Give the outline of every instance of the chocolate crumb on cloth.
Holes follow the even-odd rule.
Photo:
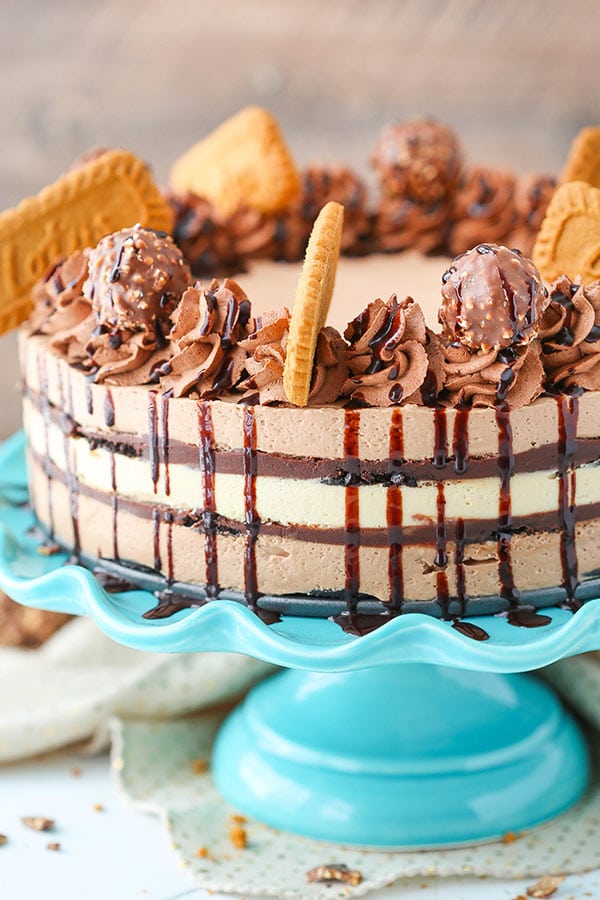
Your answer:
[[[560,875],[554,876],[546,875],[541,878],[526,890],[527,896],[533,898],[539,898],[539,900],[545,900],[555,894],[560,886],[565,881],[565,875]]]
[[[339,883],[344,883],[352,886],[356,886],[362,882],[362,873],[357,870],[351,870],[346,864],[325,864],[316,867],[306,873],[308,883],[324,883],[328,884]]]
[[[55,824],[55,820],[42,816],[26,816],[21,819],[23,825],[35,831],[50,831],[54,829]]]

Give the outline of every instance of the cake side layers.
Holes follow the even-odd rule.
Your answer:
[[[398,610],[406,599],[429,600],[442,611],[481,595],[499,594],[499,608],[518,604],[520,591],[563,584],[568,597],[599,567],[595,524],[600,498],[600,469],[595,468],[599,398],[594,392],[578,397],[542,398],[529,408],[511,413],[491,410],[453,411],[414,407],[360,410],[331,407],[311,410],[239,406],[219,401],[174,400],[143,389],[110,389],[88,384],[84,376],[49,353],[42,338],[23,341],[33,499],[39,517],[61,542],[89,555],[127,560],[162,571],[166,578],[203,585],[211,598],[223,588],[238,589],[252,605],[263,592],[341,591],[350,607],[361,594],[375,595]],[[293,467],[310,445],[316,427],[321,462],[344,465],[341,479],[328,484],[317,478],[294,478]],[[273,454],[291,465],[288,477],[261,474],[258,460]],[[388,480],[373,484],[360,483],[366,448],[366,460],[378,464]],[[171,447],[195,446],[197,466],[171,461]],[[406,459],[439,478],[404,482]],[[238,471],[220,472],[216,461],[228,452]],[[91,444],[84,432],[104,435],[110,446]],[[495,464],[496,474],[475,475],[477,464]],[[131,434],[133,455],[122,442],[125,434]],[[528,466],[519,473],[519,457],[527,458]]]
[[[132,581],[137,565],[162,574],[166,580],[206,587],[215,562],[219,588],[245,592],[244,567],[247,545],[247,529],[230,524],[215,524],[212,564],[209,556],[202,516],[189,523],[165,508],[135,506],[106,495],[100,502],[97,495],[82,491],[78,497],[77,536],[81,550],[86,556],[120,560],[133,566]],[[436,566],[431,545],[417,534],[402,545],[403,600],[429,602],[435,615],[468,611],[470,599],[500,595],[503,588],[498,574],[501,563],[497,539],[482,539],[466,544],[460,523],[448,523],[444,548],[447,560],[443,570]],[[255,544],[258,594],[303,594],[310,583],[312,592],[337,592],[343,598],[346,588],[346,545],[328,534],[325,541],[300,539],[294,529],[278,529],[263,525]],[[564,574],[561,559],[561,537],[558,530],[544,530],[544,521],[537,521],[534,528],[511,535],[511,564],[515,590],[540,590],[562,584]],[[54,477],[49,484],[43,464],[30,460],[32,496],[39,519],[68,547],[75,542],[67,483]],[[373,546],[369,535],[359,547],[360,593],[389,602],[395,579],[390,577],[390,548],[387,542]],[[600,539],[600,504],[582,513],[593,516],[577,524],[575,533],[581,582],[598,576],[598,547]],[[496,605],[497,610],[511,608],[509,598],[502,598]],[[440,595],[439,574],[444,573],[446,592]]]
[[[158,455],[163,438],[168,435],[168,444],[198,446],[198,425],[195,401],[186,398],[171,399],[147,387],[110,387],[89,382],[85,375],[51,352],[48,337],[30,335],[23,329],[20,335],[21,371],[25,387],[68,415],[83,430],[117,437],[122,434],[148,436],[156,429],[156,451]],[[470,460],[498,456],[498,428],[494,409],[445,409],[438,416],[428,407],[408,405],[401,408],[403,427],[403,459],[410,461],[436,461],[436,467],[441,468],[454,459],[457,445],[462,444]],[[297,408],[255,406],[257,452],[306,458],[327,460],[344,458],[345,416],[341,406]],[[542,397],[532,404],[512,412],[512,452],[515,458],[533,448],[548,446],[555,455],[559,429],[559,408],[554,398]],[[358,429],[358,459],[363,460],[384,460],[389,458],[391,408],[366,408],[360,410]],[[212,405],[212,423],[218,451],[241,450],[242,444],[244,406],[222,401]],[[600,392],[588,392],[579,397],[577,437],[581,439],[600,439]],[[168,407],[168,420],[165,433],[164,411]]]

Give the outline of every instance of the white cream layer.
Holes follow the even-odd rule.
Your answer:
[[[344,486],[328,485],[312,480],[261,476],[256,479],[256,508],[261,521],[288,525],[344,529],[346,493]],[[156,489],[153,484],[149,460],[115,454],[115,476],[118,495],[136,501],[162,504],[181,510],[203,508],[203,472],[180,464],[169,464],[170,493],[166,493],[165,466],[160,466]],[[496,520],[498,512],[500,480],[493,477],[445,481],[445,518]],[[512,516],[525,518],[533,514],[554,512],[559,506],[559,480],[554,471],[515,474],[511,480]],[[87,440],[80,438],[67,438],[70,469],[79,482],[99,491],[112,493],[111,452],[101,448],[91,450]],[[65,471],[65,436],[56,424],[45,426],[41,414],[25,401],[25,426],[32,449],[43,458],[47,454],[60,470]],[[437,485],[429,482],[422,482],[416,487],[401,486],[404,526],[419,525],[437,519]],[[216,511],[226,518],[243,523],[245,516],[244,475],[217,473],[215,477]],[[359,486],[359,516],[361,528],[387,528],[386,508],[388,489],[380,484]],[[577,470],[575,496],[569,496],[569,502],[584,505],[600,502],[600,466],[587,466]]]

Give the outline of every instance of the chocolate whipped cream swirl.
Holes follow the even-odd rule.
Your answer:
[[[177,397],[194,396],[203,399],[224,394],[233,389],[242,376],[246,354],[239,344],[240,340],[247,335],[247,327],[250,316],[250,303],[245,293],[234,281],[226,278],[221,285],[215,278],[207,289],[199,284],[187,288],[172,317],[173,327],[169,335],[171,343],[171,356],[157,370],[163,388]]]
[[[344,386],[344,394],[354,400],[373,406],[392,406],[411,399],[422,386],[428,373],[429,361],[425,346],[427,334],[424,317],[420,307],[409,297],[399,302],[395,294],[387,302],[377,299],[349,324],[344,334],[350,345],[347,356],[350,375]]]
[[[111,384],[140,384],[146,382],[153,353],[157,348],[156,339],[144,331],[132,332],[108,332],[99,324],[91,302],[82,292],[84,284],[89,275],[88,268],[89,251],[77,251],[54,270],[33,289],[34,310],[31,318],[32,332],[51,335],[50,346],[69,363],[94,373],[94,381],[105,381]]]
[[[544,314],[539,333],[542,349],[542,360],[548,381],[551,385],[563,388],[583,388],[587,390],[600,390],[600,280],[584,286],[563,276],[551,286],[550,305]]]
[[[546,175],[529,174],[519,178],[516,184],[514,193],[515,223],[513,229],[506,242],[511,247],[516,247],[527,256],[531,256],[536,237],[557,184],[556,178]]]
[[[87,277],[89,251],[78,251],[55,265],[33,289],[32,296],[34,307],[30,320],[32,332],[53,335],[76,328],[89,314],[91,307],[89,301],[82,295],[83,285]]]
[[[227,269],[231,272],[241,268],[241,263],[236,257],[229,230],[225,221],[218,214],[209,201],[192,193],[180,195],[170,195],[169,200],[173,209],[175,221],[173,235],[174,240],[181,250],[189,263],[192,272],[197,278],[206,275],[214,276],[224,273]]]
[[[166,335],[170,325],[169,317],[191,279],[191,273],[180,252],[168,235],[137,226],[107,236],[89,253],[89,276],[82,289],[92,305],[92,318],[95,325],[85,347],[96,382],[125,385],[146,383],[168,346]]]
[[[466,251],[481,241],[502,243],[513,229],[516,219],[513,195],[514,195],[515,179],[511,172],[485,167],[474,167],[462,180],[453,198],[452,209],[452,226],[448,239],[448,244],[451,254],[456,255]]]
[[[444,246],[450,221],[450,207],[446,201],[438,200],[431,204],[417,203],[409,199],[382,195],[374,220],[373,231],[375,247],[385,252],[395,252],[412,248],[424,254],[432,253]]]
[[[459,344],[442,345],[444,381],[444,397],[451,406],[495,407],[502,403],[510,409],[516,409],[532,403],[544,390],[544,373],[538,345],[534,344],[515,350],[481,350],[473,351]]]
[[[242,402],[254,402],[262,404],[288,404],[283,385],[283,372],[286,356],[286,346],[289,333],[290,315],[288,308],[282,307],[256,318],[252,332],[246,339],[240,342],[240,346],[248,355],[244,365],[248,375],[237,388],[244,392]],[[321,406],[334,403],[340,395],[348,373],[345,357],[346,345],[339,333],[333,327],[325,327],[319,332],[308,401],[308,406]]]
[[[69,362],[87,370],[96,382],[126,385],[147,383],[158,358],[168,354],[169,315],[190,280],[190,272],[179,251],[167,235],[143,228],[139,225],[104,237],[93,250],[75,253],[34,290],[36,309],[32,318],[34,328],[52,335],[51,347]]]
[[[367,192],[366,185],[353,170],[340,164],[320,165],[312,164],[301,172],[301,191],[285,212],[278,217],[279,257],[290,261],[302,259],[314,221],[323,206],[330,201],[335,201],[344,205],[344,219],[341,243],[342,253],[356,255],[365,252],[371,228],[371,219],[367,209]]]

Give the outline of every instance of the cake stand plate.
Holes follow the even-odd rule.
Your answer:
[[[600,600],[589,600],[576,614],[557,608],[542,611],[552,619],[544,628],[514,628],[504,616],[481,616],[472,620],[490,635],[487,641],[475,641],[446,622],[416,613],[399,617],[361,638],[346,633],[332,620],[286,616],[269,626],[242,604],[224,600],[181,611],[166,619],[144,619],[142,614],[156,604],[155,596],[143,589],[108,594],[89,570],[68,563],[64,552],[43,555],[27,493],[23,437],[18,433],[0,447],[0,587],[18,602],[44,609],[91,616],[108,636],[135,649],[169,652],[227,651],[243,653],[295,670],[281,673],[254,689],[224,725],[215,746],[212,771],[220,791],[237,808],[269,824],[312,837],[376,847],[432,847],[493,839],[507,831],[521,831],[557,815],[582,796],[589,779],[588,751],[577,726],[546,686],[520,673],[541,667],[561,658],[600,647]]]

